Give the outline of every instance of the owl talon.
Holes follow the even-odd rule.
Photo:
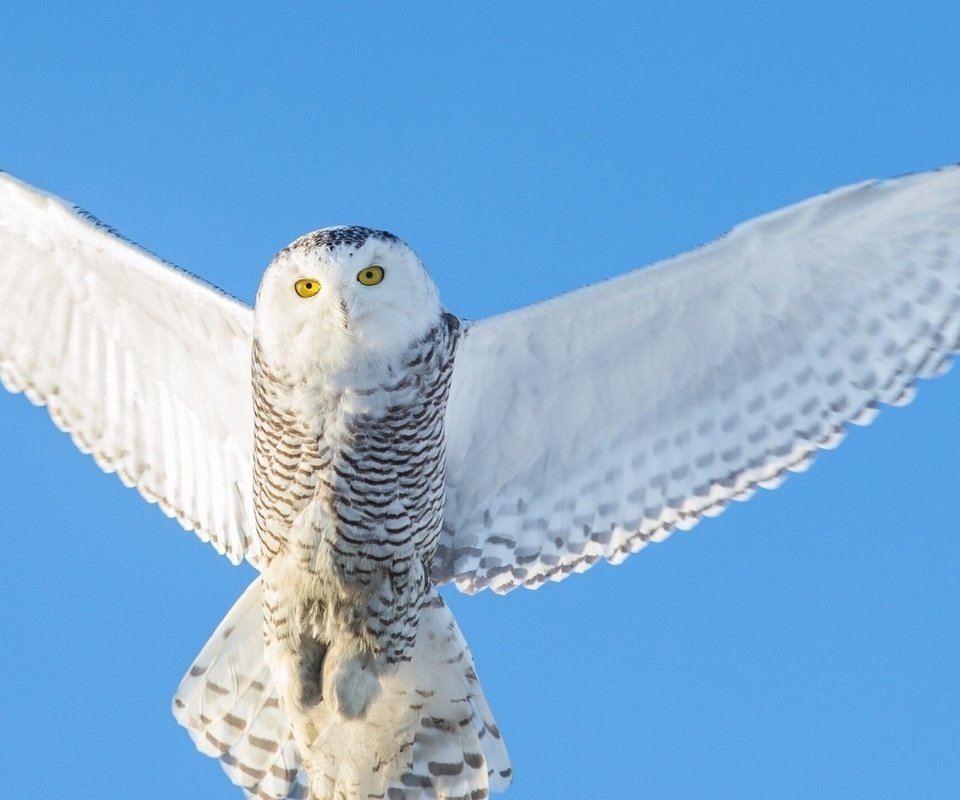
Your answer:
[[[355,719],[363,717],[371,704],[381,692],[380,682],[367,659],[352,657],[339,664],[331,677],[333,692],[328,694],[339,712],[347,719]]]

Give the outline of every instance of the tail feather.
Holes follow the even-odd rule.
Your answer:
[[[421,618],[421,627],[426,619],[430,649],[424,654],[425,666],[434,666],[421,674],[431,688],[415,692],[425,700],[413,746],[412,770],[401,778],[402,794],[397,786],[390,787],[398,799],[411,800],[434,796],[458,800],[480,800],[492,792],[504,791],[509,785],[512,773],[505,746],[479,682],[469,650],[453,617],[438,594],[434,593],[425,605]],[[421,786],[420,791],[411,791],[411,784]]]
[[[248,796],[266,800],[305,798],[307,781],[287,717],[281,708],[271,675],[264,662],[261,601],[261,580],[257,577],[238,600],[210,638],[181,682],[173,701],[173,713],[178,722],[186,728],[200,751],[218,759],[231,781],[243,788]]]
[[[263,655],[261,582],[258,577],[239,599],[202,650],[178,688],[173,704],[174,717],[187,729],[200,751],[218,758],[230,779],[256,800],[482,800],[492,792],[505,790],[511,781],[510,761],[476,674],[472,658],[453,616],[435,589],[424,602],[412,658],[395,672],[380,676],[382,691],[362,719],[346,720],[324,700],[312,708],[309,720],[297,722],[310,738],[302,757]]]
[[[313,796],[319,800],[333,797],[382,798],[389,800],[482,800],[492,791],[504,791],[511,781],[511,769],[506,750],[481,688],[470,652],[449,609],[434,589],[423,604],[413,658],[394,673],[381,676],[382,694],[373,702],[363,720],[345,721],[329,708],[323,709],[318,735],[310,749]]]

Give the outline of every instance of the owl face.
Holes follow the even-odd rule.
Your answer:
[[[339,371],[381,365],[400,353],[437,323],[441,313],[438,291],[417,255],[404,243],[389,233],[356,227],[327,228],[303,236],[276,255],[263,276],[255,306],[255,334],[266,362],[294,377],[303,373]]]

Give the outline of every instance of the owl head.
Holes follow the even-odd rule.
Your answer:
[[[361,227],[337,227],[321,229],[298,239],[277,254],[265,272],[257,296],[255,308],[255,336],[266,362],[291,375],[377,367],[402,353],[438,323],[441,313],[438,291],[423,264],[410,247],[390,233]]]

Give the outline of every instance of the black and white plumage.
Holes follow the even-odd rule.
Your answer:
[[[262,559],[265,656],[316,797],[422,797],[425,786],[443,797],[484,797],[491,787],[505,787],[509,764],[456,625],[428,578],[443,519],[444,469],[443,421],[460,327],[458,319],[441,311],[435,287],[411,250],[390,234],[359,228],[338,228],[307,235],[280,253],[268,269],[258,294],[253,350],[254,437],[253,498]],[[459,645],[438,661],[435,640],[451,639]],[[421,759],[414,752],[425,741],[434,740]]]
[[[635,551],[807,466],[817,448],[836,445],[847,422],[868,422],[879,403],[904,403],[916,379],[940,373],[960,339],[960,170],[946,170],[848,187],[742,225],[711,245],[652,268],[496,318],[462,326],[443,422],[447,459],[435,425],[424,426],[434,468],[444,468],[442,510],[403,541],[376,540],[388,562],[409,565],[398,596],[376,608],[369,597],[339,605],[329,585],[363,589],[372,552],[354,551],[339,568],[318,567],[313,551],[277,561],[284,538],[316,544],[355,526],[369,533],[375,505],[336,510],[374,469],[370,460],[342,470],[354,452],[358,418],[333,397],[359,390],[374,397],[426,364],[413,354],[448,321],[417,258],[395,238],[346,229],[309,236],[282,252],[264,277],[254,325],[249,310],[170,268],[13,179],[0,182],[0,372],[8,386],[44,403],[81,446],[237,561],[244,556],[263,569],[268,621],[264,653],[258,580],[231,611],[183,682],[174,709],[204,751],[220,757],[233,780],[262,797],[328,796],[337,790],[410,796],[484,796],[483,777],[497,790],[509,779],[506,757],[461,636],[426,577],[413,593],[417,563],[437,583],[452,581],[467,591],[533,586]],[[299,298],[292,283],[310,278],[342,283],[390,254],[382,284],[329,305],[319,338],[331,345],[320,354],[299,313],[320,296]],[[289,479],[294,459],[309,463],[307,485],[321,524],[299,528]],[[402,295],[362,308],[398,274],[412,278]],[[424,400],[446,381],[421,380],[400,407]],[[314,638],[277,647],[291,618]],[[409,498],[424,486],[427,511],[438,489],[429,479],[398,490]],[[254,405],[266,398],[281,421],[274,431]],[[254,340],[265,371],[249,391]],[[375,610],[352,627],[346,608]],[[332,452],[347,456],[339,473],[323,459]],[[415,646],[384,646],[382,640],[401,643],[412,626]],[[284,406],[284,383],[304,396]],[[305,691],[313,674],[320,684],[320,698]],[[438,348],[436,375],[450,364]]]

